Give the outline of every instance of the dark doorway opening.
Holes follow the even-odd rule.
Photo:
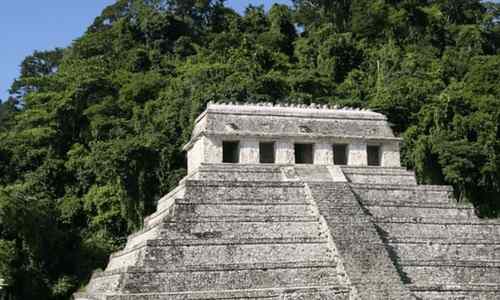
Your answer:
[[[223,163],[238,163],[239,161],[239,142],[237,141],[223,141]]]
[[[313,164],[313,144],[295,144],[295,163],[298,164]]]
[[[333,147],[333,156],[334,164],[337,165],[347,165],[348,158],[347,149],[347,145],[345,144],[334,144]]]
[[[368,166],[380,166],[380,146],[367,146],[367,158]]]
[[[259,145],[259,149],[260,163],[275,163],[275,143],[273,142],[261,142]]]

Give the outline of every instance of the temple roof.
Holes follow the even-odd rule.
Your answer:
[[[321,138],[383,140],[400,140],[394,136],[385,115],[368,110],[322,106],[314,104],[308,105],[276,105],[264,103],[258,104],[219,104],[209,103],[205,111],[197,118],[191,139],[196,140],[199,135],[242,136],[253,136],[273,138],[287,137],[292,138],[307,138],[316,139]],[[189,148],[189,144],[185,146]]]

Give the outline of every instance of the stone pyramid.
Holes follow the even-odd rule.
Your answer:
[[[399,140],[393,136],[384,117],[369,111],[336,110],[314,107],[241,106],[211,104],[197,121],[192,140],[186,147],[188,154],[188,174],[173,191],[159,200],[156,212],[145,219],[143,229],[129,237],[124,250],[112,254],[105,270],[95,272],[85,290],[74,295],[76,300],[250,299],[306,300],[327,299],[500,299],[500,221],[478,219],[471,206],[455,203],[450,186],[417,186],[414,173],[399,167]],[[336,144],[348,144],[347,164],[336,165],[334,155],[342,155],[334,150]],[[265,148],[258,144],[263,141],[274,144],[274,153],[264,153]],[[260,157],[272,158],[273,163],[261,163]],[[294,147],[294,144],[311,144],[315,147]],[[376,150],[375,156],[367,150],[369,145]]]

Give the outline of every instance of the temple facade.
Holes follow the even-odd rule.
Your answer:
[[[455,202],[451,186],[418,185],[414,173],[401,167],[399,148],[401,140],[394,135],[384,115],[366,110],[330,108],[316,105],[304,106],[210,104],[196,120],[190,142],[185,147],[188,163],[188,174],[177,187],[158,201],[157,211],[144,219],[144,229],[129,236],[124,249],[111,255],[107,268],[95,272],[84,290],[74,295],[76,300],[257,299],[299,300],[342,299],[500,299],[500,222],[496,220],[480,220],[471,205]]]
[[[301,164],[334,165],[400,167],[399,150],[400,139],[394,136],[384,115],[370,111],[349,109],[332,109],[314,106],[307,107],[303,106],[288,107],[265,105],[239,105],[209,104],[205,112],[197,117],[192,139],[185,147],[188,157],[188,168],[190,173],[202,164],[221,163],[225,162],[247,164],[271,163],[282,164]]]

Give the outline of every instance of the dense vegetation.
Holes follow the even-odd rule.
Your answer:
[[[323,103],[370,108],[387,114],[397,133],[404,137],[403,163],[416,170],[420,183],[452,184],[460,201],[472,201],[481,217],[496,217],[500,212],[500,5],[472,0],[296,0],[293,7],[275,5],[267,12],[260,7],[249,7],[242,17],[216,0],[122,0],[104,10],[87,31],[68,48],[36,52],[21,63],[21,74],[11,87],[11,98],[0,105],[0,277],[4,278],[14,299],[66,299],[85,282],[93,269],[105,266],[108,255],[122,245],[127,235],[141,226],[141,220],[155,209],[155,200],[170,190],[185,173],[185,159],[180,147],[188,140],[194,119],[208,101]]]

